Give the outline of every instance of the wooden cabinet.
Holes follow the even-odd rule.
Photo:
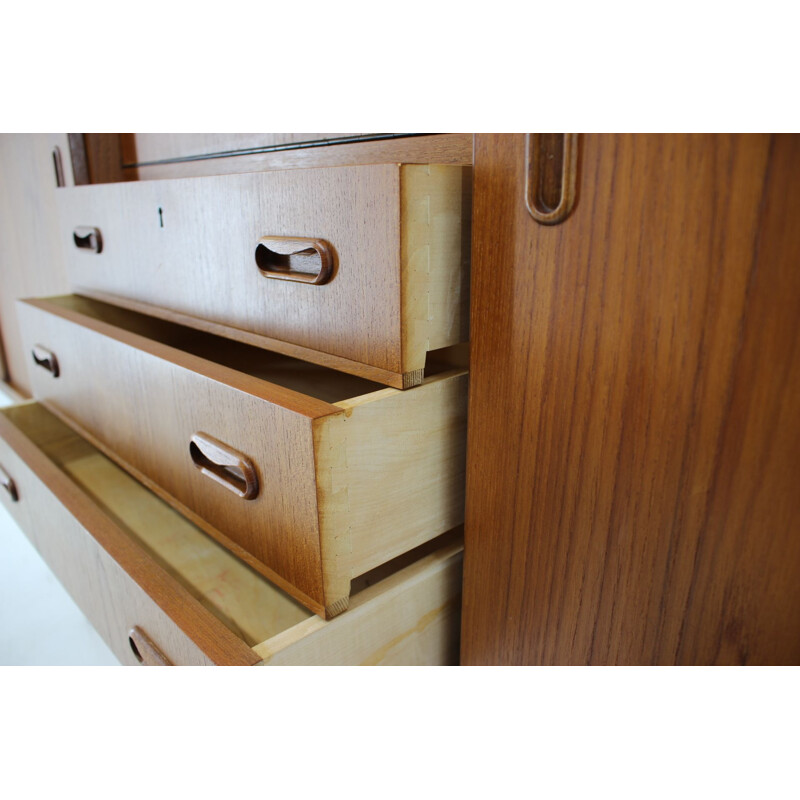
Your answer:
[[[460,343],[470,333],[462,657],[464,664],[787,664],[800,660],[800,282],[800,137],[758,135],[560,135],[476,134],[458,134],[371,138],[358,135],[298,134],[296,139],[84,135],[1,139],[6,181],[3,194],[0,314],[9,382],[48,404],[22,406],[0,416],[0,464],[19,495],[0,494],[121,659],[199,663],[450,663],[458,657],[460,533],[441,534],[461,521],[466,363]],[[300,240],[316,265],[330,248],[354,269],[341,296],[293,260]],[[259,263],[256,252],[261,237],[288,239],[282,262]],[[246,603],[214,582],[229,562],[239,585],[263,599]],[[440,189],[403,193],[408,175],[434,181]],[[465,260],[471,238],[470,322],[467,329]],[[264,271],[304,272],[310,281],[271,280]],[[54,146],[61,148],[63,189],[55,189]],[[264,212],[255,220],[239,213],[253,203]],[[312,209],[315,190],[327,207]]]

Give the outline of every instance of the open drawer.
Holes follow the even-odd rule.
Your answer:
[[[444,664],[457,662],[460,608],[461,540],[455,533],[443,537],[437,549],[394,571],[389,566],[360,580],[349,611],[331,621],[321,620],[259,575],[127,474],[39,404],[28,403],[0,410],[0,497],[68,591],[123,664]]]
[[[459,166],[384,164],[296,170],[157,181],[129,182],[58,189],[61,240],[71,286],[84,294],[286,354],[328,365],[399,389],[420,383],[427,352],[468,341],[469,170]]]
[[[347,607],[351,580],[463,523],[466,434],[467,376],[463,369],[448,369],[426,377],[420,386],[404,391],[383,387],[356,377],[85,298],[72,296],[19,302],[18,307],[23,344],[32,355],[30,375],[33,394],[99,448],[238,555],[316,613],[330,618]]]

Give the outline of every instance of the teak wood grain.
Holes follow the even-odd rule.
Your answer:
[[[460,167],[428,165],[375,165],[77,187],[59,190],[60,237],[72,286],[83,293],[237,339],[322,363],[400,388],[420,382],[427,352],[468,340],[468,263],[469,173]],[[325,240],[335,253],[332,275],[322,284],[269,280],[258,266],[255,251],[265,236]],[[98,253],[76,246],[75,230],[89,226],[102,233],[102,251]]]
[[[331,616],[346,609],[352,578],[462,523],[467,379],[462,369],[427,377],[421,386],[404,392],[244,346],[212,337],[77,296],[20,302],[23,338],[30,350],[36,343],[52,343],[61,368],[58,379],[41,366],[33,368],[33,393],[93,443],[312,611]],[[200,431],[250,462],[260,489],[253,499],[244,499],[198,470],[189,445]]]
[[[37,403],[28,403],[0,411],[0,462],[7,465],[20,489],[17,503],[1,492],[2,500],[103,638],[125,665],[208,664],[449,664],[457,662],[462,541],[457,530],[429,545],[431,552],[380,574],[355,593],[352,611],[326,623],[314,617],[152,494]]]
[[[525,208],[524,135],[477,135],[475,140],[471,376],[462,662],[469,664],[797,664],[800,659],[800,216],[800,137],[752,135],[582,135],[577,200],[570,218],[551,228],[536,223]]]

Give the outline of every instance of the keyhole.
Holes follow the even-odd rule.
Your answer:
[[[163,212],[161,207],[159,207],[158,210],[160,225],[161,228],[165,227],[164,226],[163,216]]]

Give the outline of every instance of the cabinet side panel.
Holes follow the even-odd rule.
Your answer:
[[[551,227],[536,223],[525,208],[525,136],[477,135],[474,179],[472,344],[466,533],[463,661],[470,664],[638,664],[797,663],[800,658],[800,492],[800,227],[800,136],[582,135],[577,205],[565,222]]]

